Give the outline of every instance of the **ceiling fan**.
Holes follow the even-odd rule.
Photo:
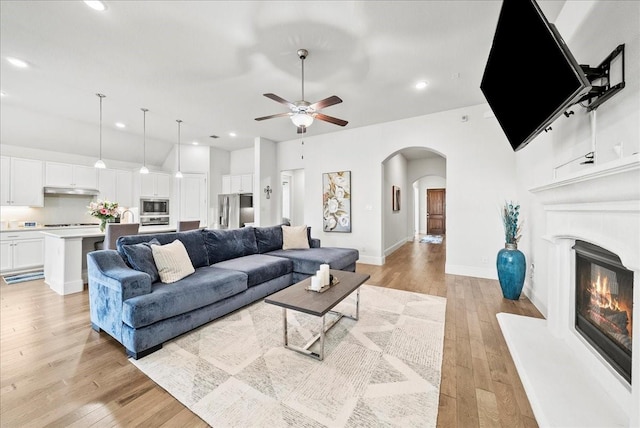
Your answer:
[[[322,109],[342,102],[342,99],[334,95],[312,104],[304,100],[304,61],[309,54],[306,49],[300,49],[296,52],[301,60],[302,68],[302,99],[298,101],[292,102],[286,100],[274,94],[270,93],[263,94],[264,96],[289,107],[290,111],[273,115],[256,118],[256,122],[272,118],[288,116],[297,128],[297,134],[305,133],[307,128],[312,124],[314,119],[317,119],[341,126],[348,125],[347,121],[326,115],[319,112]]]

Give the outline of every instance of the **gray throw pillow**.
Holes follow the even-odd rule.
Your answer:
[[[144,272],[150,275],[152,284],[160,279],[160,278],[154,259],[151,247],[151,245],[160,245],[160,242],[156,238],[149,240],[151,241],[136,244],[126,245],[122,245],[122,249],[127,259],[128,264],[134,269],[138,271]]]

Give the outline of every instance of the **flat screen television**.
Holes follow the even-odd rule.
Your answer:
[[[590,90],[591,86],[589,81],[553,25],[548,22],[535,0],[504,0],[501,9],[492,45],[480,87],[514,151],[520,150],[545,129],[561,114]]]

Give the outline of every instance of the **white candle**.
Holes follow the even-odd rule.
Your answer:
[[[311,290],[315,291],[319,291],[321,288],[321,281],[319,277],[317,276],[312,276],[311,279],[311,287],[310,285]]]
[[[328,285],[330,281],[330,268],[329,264],[321,264],[320,267],[321,272],[323,273],[324,283],[326,285]]]

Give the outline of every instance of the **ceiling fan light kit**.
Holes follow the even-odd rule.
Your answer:
[[[340,126],[345,126],[349,123],[344,120],[322,114],[318,110],[343,102],[340,98],[334,95],[312,104],[304,100],[304,61],[310,53],[305,49],[298,49],[297,54],[301,61],[302,75],[302,99],[295,102],[288,101],[274,94],[270,93],[263,94],[264,96],[287,106],[290,110],[289,112],[276,114],[257,118],[254,120],[259,121],[279,117],[289,117],[292,122],[297,128],[297,134],[305,133],[307,128],[313,123],[314,119],[318,119],[324,121]]]

